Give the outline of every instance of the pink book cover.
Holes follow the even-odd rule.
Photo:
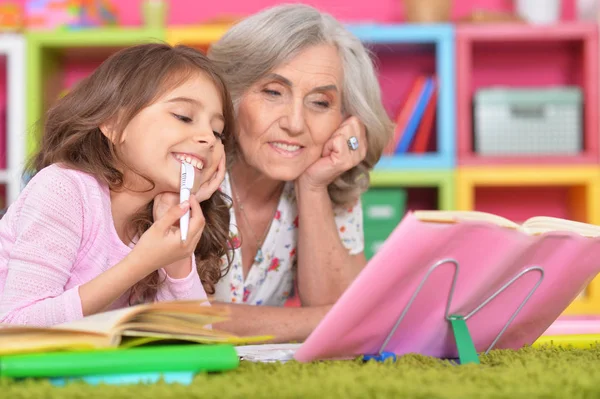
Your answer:
[[[543,334],[596,275],[599,271],[600,238],[586,238],[573,232],[552,232],[534,235],[488,222],[466,221],[444,223],[420,221],[413,212],[408,212],[383,245],[294,355],[299,362],[329,359],[354,358],[363,355],[378,354],[380,349],[400,355],[414,353],[442,358],[456,358],[458,354],[450,324],[445,318],[447,305],[449,314],[466,316],[478,309],[466,322],[478,353],[484,352],[495,342],[493,349],[516,349],[532,343]],[[451,287],[456,268],[453,262],[445,262],[432,269],[438,262],[452,258],[458,265],[454,292],[449,303]],[[384,348],[383,343],[406,308],[402,320]],[[511,281],[507,288],[489,301],[491,297]],[[411,298],[423,281],[422,286],[408,307]],[[518,310],[516,317],[504,328]]]

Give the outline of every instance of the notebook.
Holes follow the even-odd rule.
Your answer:
[[[235,349],[240,359],[240,360],[253,362],[270,363],[276,362],[283,363],[292,360],[295,353],[302,344],[296,343],[282,343],[280,344],[266,344],[248,345],[236,346]]]
[[[417,211],[407,213],[379,250],[294,355],[296,360],[303,362],[325,359],[346,359],[365,355],[378,354],[381,350],[398,354],[416,353],[443,358],[457,358],[457,350],[450,324],[445,317],[449,314],[464,316],[478,354],[492,348],[518,349],[537,340],[600,271],[598,256],[600,252],[600,227],[561,219],[540,217],[533,218],[520,225],[500,216],[478,212]],[[390,335],[401,316],[402,318],[394,333]],[[454,292],[449,297],[454,282]]]

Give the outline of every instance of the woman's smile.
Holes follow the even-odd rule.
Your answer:
[[[294,157],[300,154],[304,148],[304,147],[298,144],[280,141],[273,141],[268,143],[271,148],[278,153],[284,156],[289,157]]]

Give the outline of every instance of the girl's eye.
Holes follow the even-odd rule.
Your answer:
[[[280,96],[281,94],[281,93],[275,90],[265,89],[264,88],[263,92],[271,96]]]
[[[213,131],[214,134],[220,141],[224,141],[225,137],[226,136],[222,133],[216,132],[218,131]]]
[[[192,119],[186,116],[177,114],[173,114],[174,117],[185,123],[191,123],[192,121]]]

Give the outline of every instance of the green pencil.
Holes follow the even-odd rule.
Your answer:
[[[92,375],[124,374],[154,372],[190,371],[195,372],[205,371],[209,372],[230,370],[239,367],[239,359],[237,353],[232,345],[183,344],[140,347],[127,349],[21,354],[4,356],[0,357],[0,376],[17,378],[40,377],[72,377]]]

